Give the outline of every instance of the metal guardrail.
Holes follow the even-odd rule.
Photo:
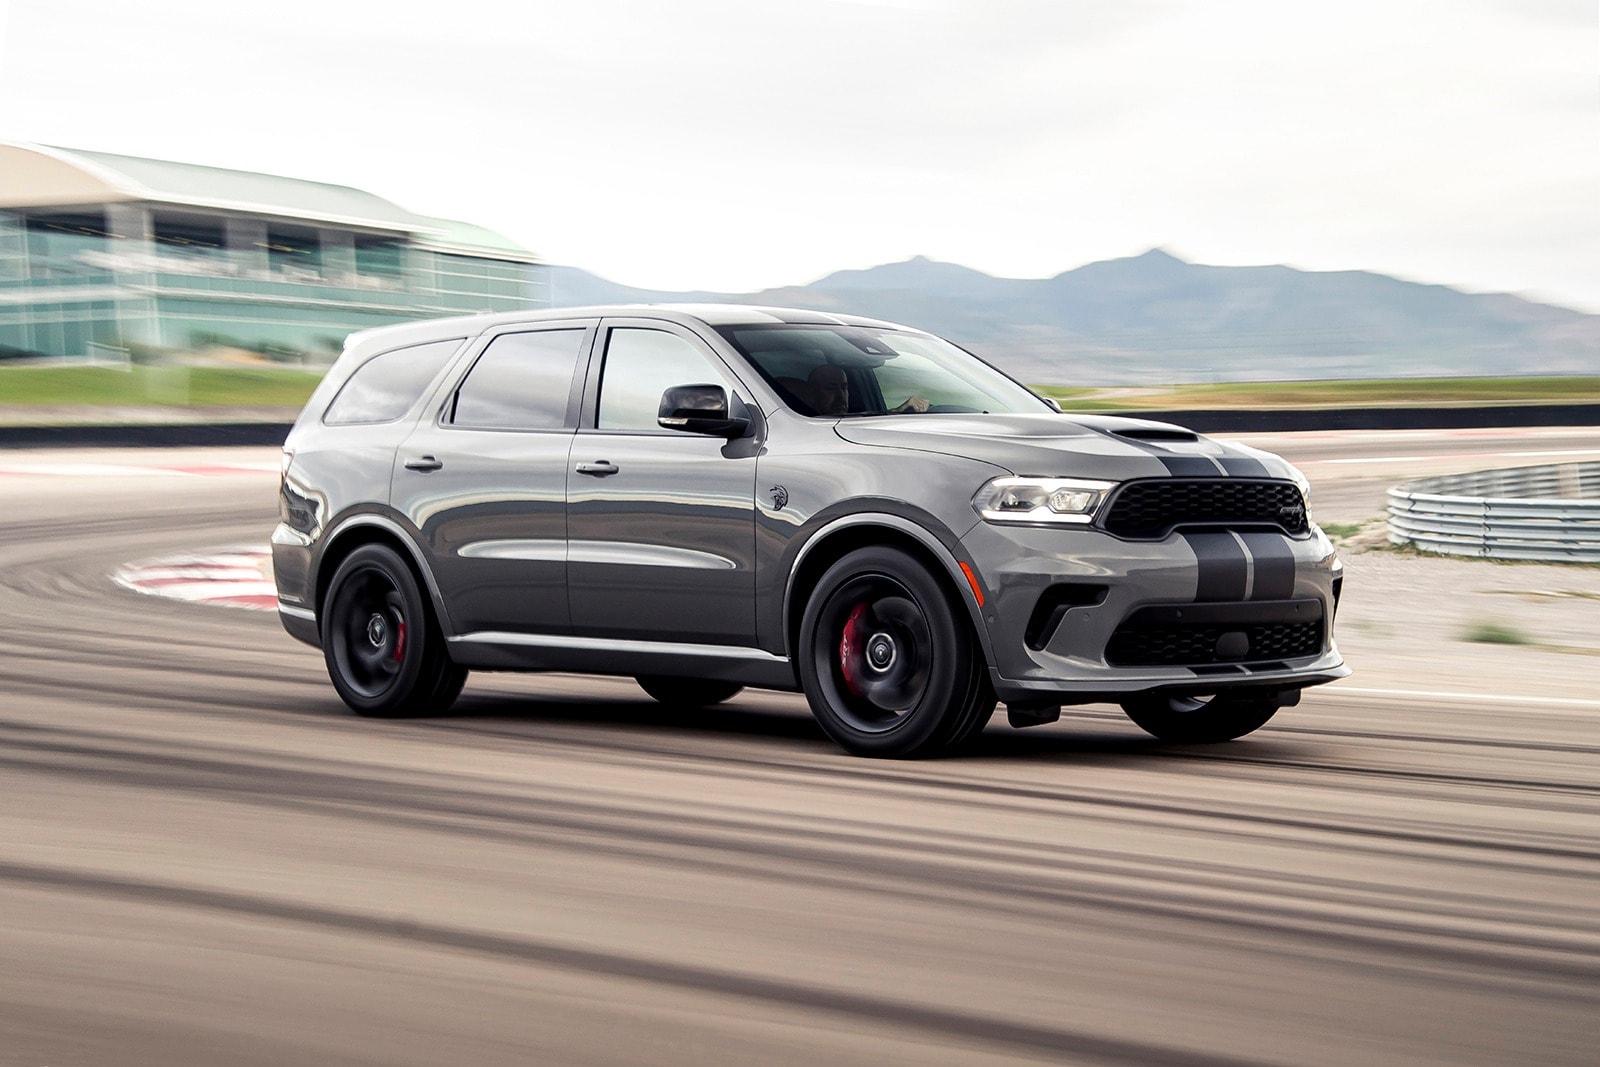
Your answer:
[[[1410,544],[1427,551],[1494,559],[1569,562],[1600,562],[1600,461],[1482,471],[1416,480],[1388,490],[1389,540],[1396,544]]]

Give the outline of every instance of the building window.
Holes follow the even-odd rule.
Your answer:
[[[402,243],[391,238],[356,235],[354,243],[355,269],[358,275],[377,278],[398,279],[402,276]]]
[[[152,236],[160,255],[194,258],[214,256],[225,247],[224,229],[220,219],[188,218],[157,214],[151,219]]]
[[[320,243],[316,231],[308,228],[288,227],[270,227],[267,233],[268,263],[273,273],[289,280],[315,280],[321,277],[322,262]]]
[[[34,215],[27,217],[27,252],[32,276],[36,278],[71,277],[108,269],[107,254],[113,250],[112,236],[106,231],[107,221],[102,213],[86,214]]]

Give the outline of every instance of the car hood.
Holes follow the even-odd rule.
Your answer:
[[[1195,477],[1225,476],[1295,478],[1295,470],[1279,457],[1244,445],[1210,439],[1171,424],[1122,417],[1054,414],[922,414],[843,419],[836,424],[837,435],[855,444],[899,448],[982,460],[1018,475],[1116,480],[1171,475]]]

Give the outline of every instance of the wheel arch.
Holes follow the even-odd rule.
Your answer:
[[[423,565],[420,547],[404,527],[392,520],[380,515],[362,514],[351,518],[338,525],[327,537],[316,567],[314,583],[314,603],[320,627],[327,593],[333,577],[344,560],[361,547],[371,544],[382,544],[396,551],[407,564],[422,587],[426,590],[440,628],[447,636],[453,632],[441,593],[430,570]]]
[[[959,560],[941,539],[917,523],[895,514],[872,513],[847,516],[834,520],[811,537],[798,554],[789,574],[783,602],[784,648],[791,661],[797,663],[799,631],[807,602],[824,572],[846,554],[860,548],[880,546],[898,548],[928,567],[933,576],[941,579],[963,607],[986,664],[994,663],[988,629]]]

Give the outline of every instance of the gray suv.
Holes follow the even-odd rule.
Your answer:
[[[1068,414],[965,351],[928,333],[859,317],[770,308],[715,305],[596,308],[476,316],[406,324],[354,334],[285,441],[279,524],[272,537],[280,616],[289,634],[322,649],[335,689],[359,714],[393,716],[446,710],[473,669],[620,673],[669,706],[707,706],[750,686],[803,692],[822,730],[852,754],[901,757],[953,751],[979,732],[1002,700],[1015,727],[1056,720],[1062,705],[1112,701],[1155,737],[1180,742],[1223,742],[1257,729],[1305,688],[1348,674],[1331,636],[1342,571],[1331,544],[1308,517],[1304,476],[1276,456],[1150,421]]]

